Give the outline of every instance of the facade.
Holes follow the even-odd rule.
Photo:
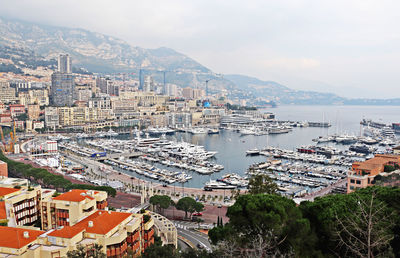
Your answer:
[[[0,197],[3,203],[1,207],[5,209],[1,212],[5,213],[8,221],[8,226],[14,226],[33,225],[39,220],[41,195],[41,186],[32,187],[25,185],[18,188],[4,187],[0,187]]]
[[[45,123],[46,127],[51,128],[55,128],[59,127],[59,118],[58,109],[55,107],[46,107],[45,110]]]
[[[52,82],[50,93],[50,104],[54,106],[72,106],[74,102],[74,79],[73,74],[56,72],[52,74],[51,78]]]
[[[0,160],[0,177],[8,177],[8,166],[6,162]]]
[[[192,115],[189,113],[169,113],[165,116],[167,116],[168,124],[169,127],[178,128],[187,128],[191,126],[192,124]]]
[[[0,102],[5,103],[15,103],[18,99],[16,96],[16,92],[14,88],[7,87],[7,85],[9,86],[9,84],[4,84],[4,82],[1,87],[0,85]]]
[[[384,171],[385,165],[398,166],[400,165],[400,155],[390,155],[376,154],[374,158],[368,160],[363,162],[354,162],[351,169],[348,173],[347,180],[347,193],[352,192],[359,188],[364,188],[373,185],[373,181],[376,176]]]
[[[27,109],[28,113],[28,118],[32,120],[36,120],[39,119],[40,113],[40,106],[36,104],[29,104]]]
[[[26,113],[25,106],[20,104],[11,104],[10,106],[9,104],[10,113],[11,111],[11,116],[14,117],[19,115],[24,114]]]
[[[70,56],[67,54],[60,54],[58,58],[58,72],[63,73],[72,73],[72,62]]]

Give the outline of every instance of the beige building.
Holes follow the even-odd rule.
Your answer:
[[[99,191],[75,190],[70,191],[55,197],[50,198],[50,200],[44,200],[41,205],[42,225],[42,229],[47,230],[47,229],[56,228],[60,226],[72,226],[84,218],[92,214],[99,209],[105,209],[107,206],[107,193]]]
[[[27,110],[28,116],[29,119],[31,120],[35,120],[39,119],[40,113],[40,106],[37,104],[28,104]]]
[[[37,104],[40,106],[45,106],[49,105],[48,89],[30,89],[29,91],[25,92],[20,92],[18,95],[19,102],[23,105]]]
[[[31,187],[27,184],[16,188],[8,186],[6,187],[0,185],[0,214],[2,214],[1,219],[6,219],[8,226],[13,226],[34,225],[39,219],[40,210],[39,206],[41,199],[41,186]]]

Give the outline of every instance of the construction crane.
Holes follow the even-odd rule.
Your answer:
[[[2,144],[1,147],[1,151],[4,152],[6,151],[6,144],[2,128],[2,126],[0,126],[0,132]]]

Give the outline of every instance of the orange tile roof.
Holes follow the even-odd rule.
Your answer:
[[[23,247],[27,245],[37,239],[38,236],[44,233],[44,231],[34,230],[19,228],[0,226],[0,246],[3,247],[13,248],[18,249]],[[24,236],[24,232],[28,232],[30,237],[26,238]]]
[[[7,219],[6,210],[5,203],[4,201],[0,201],[0,220]]]
[[[88,233],[100,234],[103,235],[107,233],[111,230],[116,227],[120,224],[126,219],[133,214],[127,213],[107,211],[98,211],[76,224],[74,227],[78,227],[85,228]],[[93,227],[89,227],[89,221],[93,221]]]
[[[91,200],[95,199],[93,197],[88,195],[87,190],[73,189],[68,192],[62,194],[58,196],[53,198],[53,200],[58,200],[76,202],[80,202],[86,199],[87,198]]]
[[[4,196],[15,192],[20,191],[20,189],[13,188],[1,187],[0,188],[0,196]]]
[[[62,229],[56,230],[49,233],[48,236],[58,237],[65,238],[71,238],[82,232],[85,229],[81,227],[71,226],[64,226]]]

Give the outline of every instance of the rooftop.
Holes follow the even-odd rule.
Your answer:
[[[131,213],[127,213],[107,211],[97,211],[83,220],[76,224],[74,227],[79,227],[86,228],[86,232],[90,233],[101,234],[103,235],[106,234],[121,223],[132,215]],[[91,228],[89,225],[89,221],[92,221],[93,225]]]
[[[53,198],[53,200],[57,200],[75,202],[80,202],[86,199],[86,198],[91,200],[95,199],[92,196],[88,195],[88,191],[86,190],[73,189],[68,192],[62,194],[58,196]]]
[[[5,203],[4,201],[0,201],[0,220],[8,219],[7,218]]]
[[[19,191],[20,191],[20,189],[12,188],[4,187],[0,187],[0,197],[2,197],[9,194]]]
[[[33,230],[21,228],[17,228],[11,227],[0,226],[0,247],[5,247],[18,249],[23,247],[27,245],[37,239],[37,237],[44,233],[44,231],[37,230]],[[28,237],[24,237],[24,232],[28,232]]]
[[[48,236],[58,237],[65,238],[71,238],[82,232],[85,229],[81,227],[68,226],[64,226],[63,228],[56,230],[53,231],[48,234]]]

